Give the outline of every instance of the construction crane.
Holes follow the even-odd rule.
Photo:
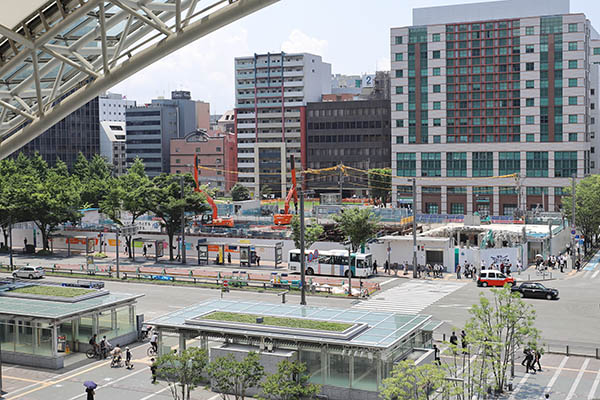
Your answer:
[[[283,214],[274,214],[274,225],[290,225],[293,215],[289,213],[289,209],[290,201],[294,198],[294,207],[297,211],[298,198],[296,184],[296,175],[294,157],[292,154],[290,158],[292,185],[285,199],[284,212]]]
[[[218,209],[216,204],[210,195],[204,191],[200,189],[198,173],[198,155],[196,154],[194,158],[194,179],[196,184],[195,191],[204,194],[208,202],[212,209],[212,214],[204,214],[201,219],[202,225],[209,226],[218,227],[216,226],[225,227],[234,227],[234,221],[232,217],[222,218],[218,218]]]

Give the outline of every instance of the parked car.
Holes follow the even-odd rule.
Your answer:
[[[43,267],[27,266],[25,266],[13,272],[13,274],[12,274],[14,278],[27,278],[31,279],[38,278],[42,278],[45,274]]]
[[[559,291],[556,289],[548,288],[540,283],[532,282],[526,282],[519,285],[513,286],[510,291],[519,293],[521,297],[538,298],[544,298],[550,300],[559,299]]]
[[[512,277],[508,276],[499,271],[495,270],[482,270],[477,280],[477,285],[485,287],[490,286],[497,286],[501,287],[506,284],[515,285],[517,281]]]

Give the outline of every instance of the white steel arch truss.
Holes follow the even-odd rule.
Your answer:
[[[14,28],[0,25],[0,160],[10,155],[87,102],[138,71],[178,49],[226,25],[280,0],[54,0],[48,2]]]

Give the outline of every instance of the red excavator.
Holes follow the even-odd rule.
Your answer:
[[[197,155],[195,155],[194,162],[194,177],[196,185],[194,190],[197,192],[203,193],[212,209],[212,214],[210,215],[206,214],[202,215],[202,220],[201,218],[202,225],[209,226],[234,227],[234,221],[232,217],[222,218],[218,218],[218,210],[217,206],[212,198],[209,194],[204,191],[200,189],[198,174],[198,164]]]
[[[285,199],[284,214],[274,214],[274,225],[290,225],[293,215],[289,213],[289,209],[290,201],[294,198],[294,205],[297,212],[298,198],[296,184],[296,173],[295,169],[294,156],[291,154],[290,159],[292,182],[292,186],[289,191]]]

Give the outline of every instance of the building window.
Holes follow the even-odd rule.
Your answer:
[[[568,32],[577,32],[578,30],[577,23],[569,23],[568,26]]]
[[[569,78],[568,81],[568,87],[577,87],[577,78]]]
[[[532,26],[528,27],[526,27],[526,35],[534,35],[534,27]]]
[[[440,93],[441,91],[441,85],[433,85],[433,92],[436,93]]]
[[[421,153],[421,166],[422,176],[427,177],[441,177],[441,153]]]
[[[195,153],[200,153],[201,152],[201,148],[200,147],[196,147],[195,151],[197,152]]]
[[[441,51],[437,50],[435,50],[432,55],[433,59],[440,59],[441,57]]]
[[[578,122],[577,119],[577,115],[569,115],[569,119],[568,119],[570,124],[576,124]]]
[[[555,177],[571,177],[572,175],[577,173],[577,151],[555,151]]]
[[[397,153],[397,176],[413,177],[417,176],[416,175],[416,153]]]
[[[577,96],[569,96],[568,99],[568,104],[571,105],[577,105]]]
[[[216,147],[216,152],[221,152],[221,147]]]
[[[446,168],[448,177],[467,177],[467,171],[466,152],[447,152],[446,155]]]
[[[404,144],[404,136],[397,136],[396,139],[396,144]]]
[[[402,111],[404,110],[403,103],[396,103],[396,111]]]
[[[395,73],[396,78],[402,78],[403,76],[403,70],[396,70],[396,75]]]
[[[403,59],[403,53],[396,53],[395,56],[395,61],[402,61]]]
[[[526,177],[548,177],[548,152],[526,152]]]
[[[395,44],[398,45],[403,43],[403,37],[401,36],[396,36],[395,39]]]
[[[569,141],[572,142],[577,142],[577,133],[569,133]]]
[[[465,213],[465,210],[464,203],[451,203],[451,214],[456,215],[460,215]]]
[[[526,53],[533,53],[534,51],[534,45],[526,45],[525,47]]]
[[[441,102],[437,101],[434,101],[433,104],[433,109],[436,110],[440,110],[441,108]]]
[[[404,127],[404,120],[396,120],[396,127],[399,128]]]
[[[433,121],[433,126],[439,127],[440,125],[441,127],[441,119],[437,118],[434,118]]]
[[[180,164],[181,162],[181,160],[179,159],[177,159],[175,160],[177,164]]]
[[[437,203],[426,203],[426,213],[429,214],[438,214],[439,212],[439,207]]]
[[[435,67],[437,68],[433,68],[433,76],[440,76],[441,70],[439,67]]]
[[[529,62],[527,63],[526,64],[526,71],[533,71],[534,69],[534,64],[533,62]]]
[[[534,80],[526,80],[526,88],[534,88]]]
[[[401,86],[397,86],[396,89],[396,94],[403,94],[403,87]]]
[[[577,67],[577,60],[569,60],[568,63],[568,68],[571,69],[576,69]]]
[[[484,177],[493,176],[493,152],[473,152],[472,177]]]
[[[533,125],[534,123],[534,116],[526,116],[526,124],[529,125]]]
[[[593,54],[596,55],[600,55],[600,47],[597,47],[593,48]]]
[[[506,175],[520,172],[520,152],[499,152],[499,175]]]
[[[440,40],[441,38],[439,33],[436,33],[432,34],[432,41],[435,42],[440,42]]]
[[[526,142],[534,142],[535,140],[535,135],[533,134],[526,134]]]
[[[441,139],[440,135],[434,135],[433,138],[433,143],[441,143]]]
[[[569,42],[568,45],[568,50],[571,51],[576,51],[577,49],[577,42]]]
[[[529,107],[533,107],[534,105],[534,98],[527,98],[526,101],[526,106]]]

